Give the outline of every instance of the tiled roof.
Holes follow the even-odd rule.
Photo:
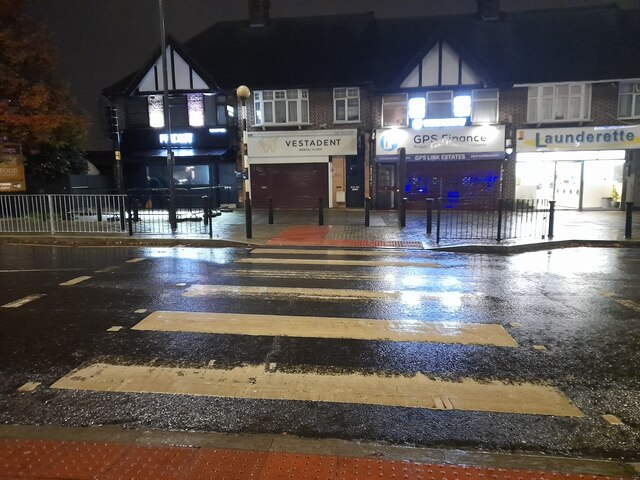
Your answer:
[[[247,21],[219,22],[183,44],[184,49],[221,89],[232,89],[241,84],[247,84],[253,89],[364,85],[371,84],[380,89],[397,89],[403,78],[439,40],[448,43],[485,83],[496,85],[573,81],[590,81],[640,77],[640,10],[619,10],[614,6],[588,8],[502,13],[499,20],[482,20],[476,15],[451,16],[393,19],[377,19],[371,14],[272,19],[263,27],[250,27]],[[128,83],[126,78],[107,89],[112,93]]]

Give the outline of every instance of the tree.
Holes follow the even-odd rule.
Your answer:
[[[0,135],[10,141],[21,143],[28,157],[28,171],[51,179],[71,173],[81,173],[86,170],[86,161],[82,160],[80,145],[88,130],[88,118],[76,112],[68,89],[56,81],[54,74],[55,56],[49,39],[43,28],[27,14],[24,0],[0,0]],[[46,168],[39,168],[46,162]]]

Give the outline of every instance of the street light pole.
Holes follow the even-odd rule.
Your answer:
[[[172,143],[171,139],[172,135],[171,122],[168,97],[168,80],[166,50],[166,38],[163,0],[158,0],[159,4],[160,29],[161,35],[161,49],[162,67],[163,89],[163,105],[164,121],[167,132],[167,141],[166,145],[167,151],[167,166],[169,177],[169,221],[173,234],[177,230],[175,192],[174,171],[174,158],[172,148]]]
[[[244,186],[245,198],[250,192],[250,183],[248,177],[249,170],[248,157],[245,151],[247,139],[247,121],[246,100],[250,97],[251,93],[250,89],[246,85],[242,85],[236,88],[236,96],[240,99],[242,107],[242,128],[241,151],[241,166],[244,177],[243,188]]]

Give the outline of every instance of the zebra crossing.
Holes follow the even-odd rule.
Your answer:
[[[415,372],[411,375],[391,374],[387,372],[327,371],[307,365],[301,368],[270,363],[218,368],[214,365],[183,367],[101,362],[81,366],[51,384],[52,389],[106,392],[120,392],[207,396],[240,399],[341,403],[393,407],[567,417],[582,417],[583,413],[556,387],[539,382],[505,382],[493,379],[455,378],[438,378],[425,372]],[[452,344],[504,349],[523,348],[501,324],[494,324],[397,318],[361,318],[215,311],[213,301],[211,311],[152,311],[124,334],[133,335],[146,331],[174,334],[235,335],[313,339]],[[390,258],[390,252],[384,252],[385,260],[313,258],[308,257],[334,255],[323,250],[284,250],[255,249],[248,258],[238,258],[232,267],[216,272],[232,283],[190,284],[175,293],[185,299],[230,299],[244,305],[252,299],[316,302],[322,307],[322,302],[387,301],[405,302],[409,296],[419,305],[450,304],[452,296],[461,304],[477,297],[476,293],[457,290],[393,290],[283,286],[275,285],[274,278],[294,279],[305,275],[308,281],[347,278],[353,281],[364,278],[380,280],[384,275],[370,269],[377,267],[412,268],[412,276],[420,276],[442,267],[431,258],[407,261]],[[262,285],[244,285],[232,280],[250,278]],[[288,270],[291,265],[317,267],[305,270]],[[362,269],[355,275],[351,267]],[[335,267],[350,267],[338,272]],[[247,268],[248,264],[260,265],[255,268]],[[277,258],[285,253],[288,258]]]

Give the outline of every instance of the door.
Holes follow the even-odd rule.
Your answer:
[[[360,208],[364,207],[364,166],[363,161],[356,156],[346,156],[346,208]]]
[[[296,164],[265,164],[251,165],[250,177],[253,206],[265,209],[268,205],[268,198],[272,197],[274,208],[318,208],[318,198],[323,198],[323,206],[328,207],[329,184],[328,177],[328,163],[300,163]]]
[[[560,208],[577,209],[580,207],[581,199],[581,188],[580,190],[582,171],[582,162],[562,161],[558,161],[556,165],[555,192],[556,207]]]
[[[396,209],[396,192],[397,188],[396,184],[397,178],[397,164],[378,164],[377,169],[376,204],[376,209]]]

